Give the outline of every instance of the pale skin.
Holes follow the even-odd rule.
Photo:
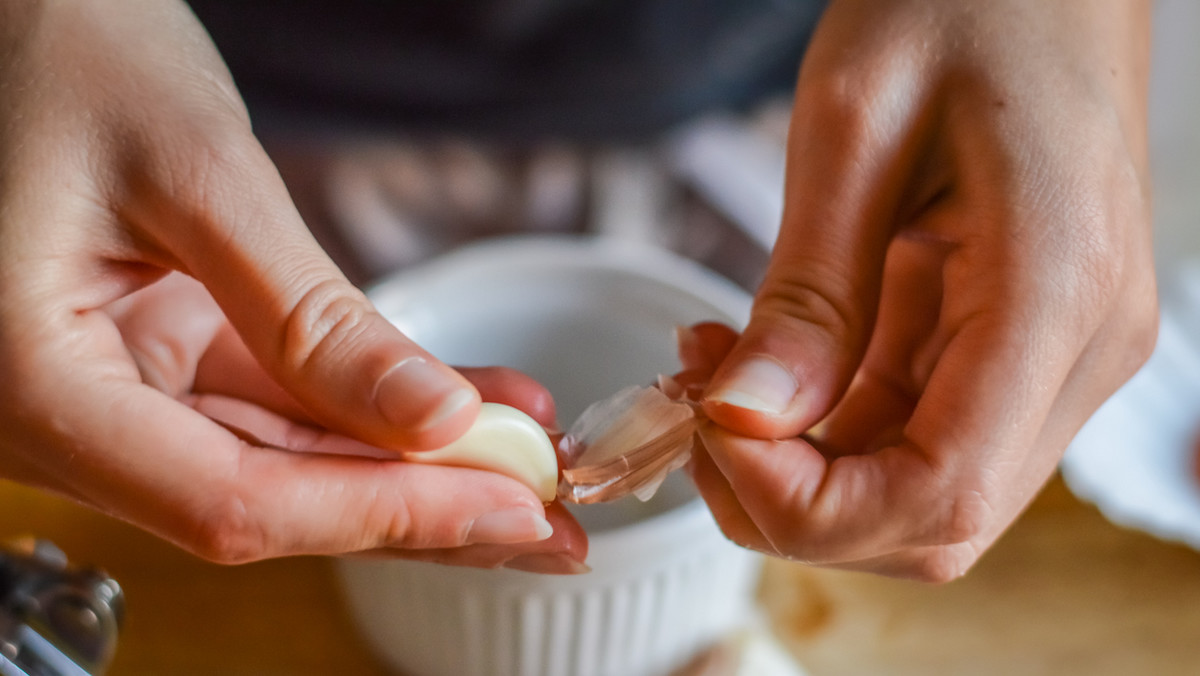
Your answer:
[[[767,276],[757,295],[751,322],[736,343],[706,331],[693,352],[717,370],[704,404],[712,421],[694,475],[728,537],[755,550],[816,564],[935,581],[962,575],[1011,523],[1050,475],[1070,439],[1092,412],[1149,357],[1156,333],[1157,309],[1151,245],[1146,125],[1150,3],[1119,0],[1088,2],[902,0],[897,2],[835,0],[818,28],[801,72],[791,127],[783,227]]]
[[[559,505],[547,510],[528,487],[495,473],[318,453],[352,439],[396,452],[436,448],[460,436],[473,421],[483,397],[520,407],[548,426],[554,424],[553,402],[543,387],[518,373],[494,368],[459,374],[427,354],[382,319],[313,241],[273,166],[254,137],[243,105],[216,51],[186,6],[181,2],[64,0],[41,2],[0,1],[0,377],[0,476],[53,491],[135,524],[203,557],[226,564],[287,555],[365,553],[551,572],[578,572],[587,548],[583,532]]]
[[[1115,0],[1061,3],[1033,0],[834,0],[802,65],[790,140],[785,212],[779,241],[744,335],[701,329],[684,354],[685,365],[715,371],[704,406],[712,421],[694,469],[697,484],[729,538],[747,547],[816,564],[939,581],[962,575],[1033,497],[1079,424],[1149,355],[1156,326],[1145,135],[1149,3]],[[6,1],[0,3],[0,377],[0,449],[5,477],[53,490],[139,525],[208,559],[233,562],[293,554],[364,552],[572,573],[586,543],[572,520],[551,508],[555,536],[541,540],[543,508],[523,485],[483,472],[274,450],[244,439],[209,418],[231,419],[266,445],[321,450],[354,439],[399,451],[434,447],[464,432],[483,397],[517,405],[549,425],[554,407],[543,389],[516,373],[493,370],[456,375],[386,324],[314,244],[249,127],[246,112],[203,30],[180,2]],[[499,512],[503,522],[471,535],[483,516]]]

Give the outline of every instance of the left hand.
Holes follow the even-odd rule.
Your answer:
[[[463,435],[479,411],[480,396],[511,396],[530,413],[551,401],[543,389],[510,371],[457,373],[404,336],[352,285],[312,238],[275,167],[253,134],[248,113],[215,47],[183,0],[0,0],[0,477],[51,491],[141,527],[203,558],[228,563],[304,554],[339,554],[375,550],[469,564],[546,567],[545,553],[554,550],[566,565],[581,560],[582,532],[559,510],[548,515],[563,525],[550,541],[546,508],[529,487],[497,473],[403,463],[400,454],[437,448]],[[278,433],[268,446],[306,445],[338,438],[323,429],[394,452],[390,461],[279,451],[247,439]],[[237,418],[240,436],[215,423],[216,410]],[[513,559],[536,551],[541,560]]]
[[[514,482],[509,478],[478,470],[410,463],[397,459],[394,451],[374,447],[323,427],[265,371],[238,336],[201,284],[177,272],[106,307],[145,383],[242,435],[240,452],[259,459],[242,461],[243,466],[262,465],[267,484],[259,484],[260,498],[279,519],[305,525],[316,520],[334,527],[340,518],[368,518],[372,512],[368,491],[404,494],[412,524],[406,542],[387,547],[342,545],[354,556],[402,558],[476,567],[504,567],[543,573],[576,573],[586,571],[587,537],[577,522],[557,500],[544,511],[555,532],[548,539],[514,544],[472,543],[451,542],[468,531],[474,510],[485,509]],[[511,369],[491,367],[458,369],[478,390],[483,400],[507,404],[527,412],[546,428],[556,428],[554,401],[547,390],[531,378]],[[344,530],[350,537],[356,530],[345,526]],[[365,492],[356,498],[345,493]]]

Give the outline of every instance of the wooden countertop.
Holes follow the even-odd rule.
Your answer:
[[[1057,478],[1049,484],[1029,510],[968,576],[949,585],[931,586],[807,568],[773,560],[766,568],[762,595],[767,614],[785,644],[814,676],[845,674],[1200,674],[1200,553],[1108,524],[1093,508],[1078,502]],[[74,561],[102,565],[125,588],[129,613],[111,676],[215,674],[238,675],[385,674],[356,636],[341,605],[330,561],[320,558],[293,558],[230,568],[205,563],[129,526],[68,502],[0,481],[0,540],[27,533],[54,540]]]

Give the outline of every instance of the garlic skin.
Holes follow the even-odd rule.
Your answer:
[[[476,420],[463,436],[447,445],[435,450],[405,453],[405,459],[414,462],[488,470],[508,476],[530,487],[542,502],[550,502],[555,498],[558,479],[558,461],[554,446],[546,432],[538,422],[520,410],[503,404],[484,402]]]
[[[690,460],[696,430],[700,422],[695,406],[684,398],[685,388],[666,376],[660,377],[658,386],[627,388],[590,406],[571,427],[560,444],[564,462],[564,470],[558,488],[559,497],[579,505],[613,501],[631,493],[643,501],[649,500],[669,473],[683,466]]]

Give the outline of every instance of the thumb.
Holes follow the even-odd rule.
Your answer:
[[[461,435],[477,414],[480,396],[467,380],[413,343],[379,314],[361,291],[351,285],[312,237],[295,208],[279,174],[249,129],[228,134],[220,146],[189,155],[188,162],[206,164],[183,174],[202,180],[179,181],[179,172],[167,173],[175,183],[159,186],[169,197],[156,201],[166,213],[151,214],[153,223],[169,225],[165,245],[186,271],[203,282],[258,361],[319,423],[380,447],[409,450],[441,446]]]
[[[782,438],[800,435],[826,415],[848,387],[865,354],[875,322],[883,268],[899,199],[897,174],[908,152],[892,135],[877,132],[904,126],[905,120],[882,120],[872,117],[904,114],[881,107],[864,114],[860,102],[806,84],[802,75],[789,136],[784,210],[780,232],[766,274],[755,299],[750,321],[736,345],[715,373],[703,401],[706,414],[720,426],[742,435],[761,438]]]
[[[870,334],[876,303],[869,290],[856,288],[861,280],[877,278],[878,273],[855,260],[854,269],[828,273],[824,267],[815,269],[793,257],[777,254],[757,296],[749,323],[738,342],[712,378],[702,401],[706,415],[720,426],[744,436],[763,438],[791,438],[804,432],[826,415],[848,386],[862,358]]]

